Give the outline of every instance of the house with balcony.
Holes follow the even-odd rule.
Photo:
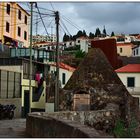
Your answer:
[[[18,71],[20,74],[20,90],[18,90],[19,98],[21,99],[19,103],[20,105],[21,103],[21,116],[26,117],[27,113],[29,113],[29,105],[31,102],[31,111],[43,111],[45,110],[46,94],[46,77],[48,72],[48,68],[47,64],[46,64],[32,60],[32,71],[31,90],[31,96],[32,98],[30,100],[29,85],[29,77],[30,63],[29,59],[23,58],[0,58],[0,69],[3,70],[9,71],[14,73]],[[7,82],[10,82],[10,78],[9,81]],[[2,98],[5,99],[7,98]]]
[[[29,22],[30,14],[19,5],[18,3],[14,2],[0,2],[0,19],[1,23],[0,30],[0,41],[1,43],[10,47],[29,47]]]
[[[129,64],[127,65],[115,70],[117,74],[122,82],[126,87],[127,89],[133,96],[138,97],[139,97],[140,100],[140,64]]]
[[[8,56],[4,58],[0,58],[0,69],[2,70],[9,71],[14,73],[16,72],[20,73],[20,81],[18,82],[20,85],[20,90],[18,90],[19,98],[20,99],[19,104],[21,104],[21,109],[18,109],[20,114],[24,117],[26,117],[26,116],[29,111],[29,103],[31,103],[31,111],[45,111],[46,95],[46,80],[49,72],[49,68],[50,66],[46,63],[53,61],[52,57],[51,52],[44,50],[32,49],[32,71],[31,90],[31,95],[32,99],[30,99],[29,88],[29,81],[30,61],[29,59],[30,55],[30,49],[28,48],[10,48],[10,53],[8,58]],[[15,96],[12,96],[16,101],[18,100],[13,97]],[[7,92],[4,94],[8,94]],[[9,78],[8,83],[10,80]],[[10,89],[11,87],[7,88]],[[5,99],[6,98],[2,99],[5,100]]]
[[[19,96],[20,95],[18,100],[20,100],[19,103],[21,106],[20,108],[20,105],[18,111],[23,117],[27,117],[26,116],[29,111],[29,105],[31,102],[31,111],[45,111],[45,107],[47,102],[48,92],[48,83],[49,83],[48,79],[47,79],[50,74],[50,73],[54,75],[54,80],[55,78],[56,66],[54,62],[55,58],[54,57],[54,52],[45,50],[46,49],[37,49],[33,48],[32,51],[32,73],[31,90],[31,94],[30,96],[29,89],[29,80],[30,62],[29,57],[30,59],[30,49],[28,48],[10,48],[10,52],[9,57],[1,58],[0,59],[0,69],[2,70],[9,71],[13,73],[17,72],[20,73],[20,79],[19,83],[20,89],[18,92]],[[59,68],[60,66],[60,75],[59,75],[61,83],[61,88],[63,88],[67,81],[68,81],[72,74],[75,69],[65,64],[61,63],[60,62]],[[13,97],[12,95],[13,99],[17,101],[17,99]],[[10,89],[9,86],[8,89]],[[52,76],[51,79],[53,78]],[[10,78],[8,81],[9,82]],[[31,99],[29,98],[32,97]]]

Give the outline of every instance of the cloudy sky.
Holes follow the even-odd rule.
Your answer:
[[[104,2],[75,2],[56,2],[58,3],[52,2],[53,3],[45,2],[38,2],[38,6],[41,7],[52,10],[54,7],[54,10],[58,10],[60,13],[60,26],[61,24],[60,31],[61,35],[65,32],[68,34],[72,34],[72,35],[77,33],[78,29],[85,30],[86,30],[87,34],[91,32],[95,33],[96,28],[98,27],[102,32],[104,25],[108,34],[109,34],[113,31],[117,34],[123,33],[125,34],[136,33],[140,33],[140,2],[130,2],[113,3],[109,2],[110,3]],[[51,31],[53,32],[56,30],[54,29],[55,25],[54,20],[49,26],[49,24],[54,17],[46,17],[44,18],[43,18],[45,23],[48,28],[48,32],[50,33]],[[45,32],[41,22],[39,22],[38,31],[41,34],[45,34]],[[50,11],[44,10],[42,8],[41,12],[44,13],[51,13]],[[51,25],[54,28],[50,29]],[[34,32],[35,30],[35,24],[34,26]],[[64,29],[66,25],[67,29]],[[69,22],[66,20],[70,20]],[[52,3],[53,7],[51,5]]]

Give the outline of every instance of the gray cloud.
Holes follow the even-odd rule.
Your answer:
[[[90,31],[95,32],[95,31],[98,26],[102,32],[104,24],[106,27],[107,33],[109,33],[109,34],[113,31],[116,33],[127,33],[125,34],[134,33],[139,33],[140,31],[139,22],[140,24],[140,4],[139,2],[135,3],[126,3],[128,2],[122,3],[124,2],[118,3],[94,3],[92,2],[88,3],[84,2],[82,3],[78,2],[78,3],[63,2],[55,3],[53,1],[53,5],[55,9],[55,10],[59,10],[61,14],[61,16],[63,15],[71,20],[71,21],[87,31],[88,34]],[[65,23],[68,29],[71,34],[75,34],[78,30],[65,21],[63,20]],[[50,3],[45,2],[47,3],[39,3],[40,6],[48,9],[52,9]]]

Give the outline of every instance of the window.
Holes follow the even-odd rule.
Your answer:
[[[71,45],[72,45],[71,41],[70,44]]]
[[[22,28],[18,27],[18,36],[22,35],[21,34],[21,29]]]
[[[136,53],[138,56],[138,49],[136,49]]]
[[[120,48],[120,53],[122,53],[122,48]]]
[[[21,19],[21,12],[22,11],[18,10],[18,19],[22,20]]]
[[[80,43],[80,40],[78,40],[78,43]]]
[[[66,77],[65,73],[62,73],[62,84],[64,85],[66,83],[66,79],[65,81]]]
[[[127,80],[127,87],[135,87],[135,77],[128,77]]]
[[[25,24],[27,24],[27,16],[25,14]]]
[[[28,32],[24,31],[24,40],[27,40],[27,33]]]
[[[9,32],[9,24],[10,23],[6,22],[6,32]]]
[[[28,63],[24,62],[23,65],[23,77],[24,79],[28,79],[29,77],[29,69],[28,65],[29,67]]]
[[[135,49],[134,51],[134,57],[135,55]]]
[[[7,4],[7,11],[6,9],[7,13],[8,14],[10,15],[10,4]]]

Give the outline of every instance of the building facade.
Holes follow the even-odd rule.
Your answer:
[[[9,46],[20,47],[29,47],[29,42],[28,44],[29,38],[29,18],[30,16],[28,12],[23,9],[20,5],[15,2],[0,2],[0,19],[1,23],[0,32],[0,39],[3,45],[4,44],[5,44]]]
[[[133,96],[138,97],[139,97],[140,100],[140,64],[129,64],[127,65],[122,67],[116,70],[115,70],[120,79],[124,85],[125,85],[127,89]]]
[[[4,95],[3,94],[3,98],[0,98],[0,101],[5,103],[6,104],[9,99],[11,102],[11,104],[15,104],[15,100],[19,102],[17,103],[20,104],[20,108],[18,104],[18,109],[19,113],[18,112],[18,117],[26,117],[27,113],[29,113],[29,111],[30,107],[32,112],[37,111],[45,111],[46,95],[46,80],[48,65],[44,64],[40,62],[32,61],[32,73],[31,88],[31,92],[30,94],[29,87],[29,70],[30,64],[29,59],[22,58],[1,58],[0,61],[0,67],[1,71],[8,71],[7,79],[9,78],[9,80],[7,80],[9,84],[7,84],[0,88],[0,91],[2,91]],[[11,77],[16,77],[14,78],[17,82],[18,81],[15,86],[15,95],[13,97],[12,91],[14,88],[12,88],[12,84],[15,84],[13,83],[9,83],[13,81],[11,81]],[[7,92],[7,90],[8,89],[11,91]],[[9,93],[9,96],[7,96],[7,93]],[[10,74],[11,72],[11,76]],[[5,88],[5,92],[4,90]]]
[[[63,88],[70,78],[75,70],[76,69],[66,64],[62,63],[60,63],[59,66],[59,79],[61,82],[61,87]],[[54,64],[50,64],[50,73],[55,73],[56,69],[56,65]]]
[[[34,43],[41,42],[56,42],[56,35],[51,35],[47,36],[46,34],[46,36],[40,35],[34,35],[33,37],[33,41]]]
[[[128,56],[128,57],[132,56],[132,49],[134,45],[131,43],[117,43],[117,53],[121,56]]]
[[[119,62],[117,54],[116,40],[114,39],[105,39],[103,40],[99,40],[91,41],[91,47],[96,48],[100,48],[103,52],[114,69],[118,68]]]
[[[138,45],[132,48],[132,56],[135,57],[139,57],[140,55],[140,46]]]
[[[74,47],[76,46],[76,42],[74,41],[67,41],[63,43],[63,44],[65,48]]]

